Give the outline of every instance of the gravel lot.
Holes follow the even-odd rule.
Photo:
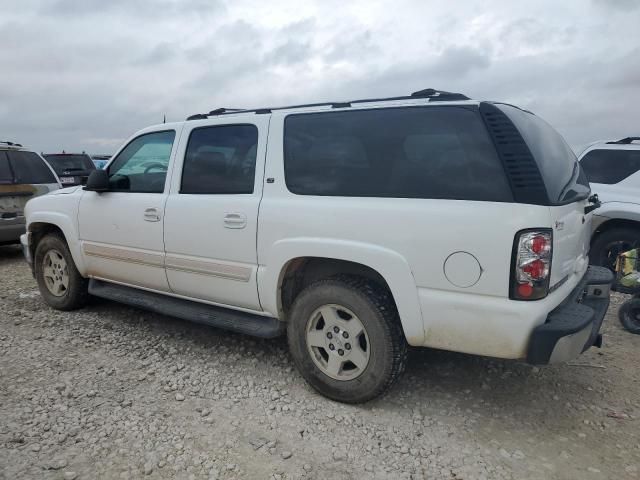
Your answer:
[[[44,304],[18,248],[0,246],[0,478],[89,479],[99,478],[294,479],[408,478],[463,479],[567,479],[640,478],[640,338],[622,330],[615,315],[623,296],[615,297],[604,327],[605,348],[591,350],[573,363],[539,369],[518,363],[423,349],[412,351],[407,373],[388,395],[362,406],[348,406],[328,401],[311,390],[292,367],[284,339],[266,341],[229,333],[97,300],[84,310],[70,313],[55,312]]]

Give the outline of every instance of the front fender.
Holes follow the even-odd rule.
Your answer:
[[[74,217],[68,216],[70,214],[53,211],[30,211],[27,208],[27,231],[32,231],[37,224],[50,224],[59,228],[62,232],[68,245],[76,267],[81,275],[86,276],[86,267],[80,246],[77,224]]]
[[[594,212],[593,221],[593,229],[596,230],[599,226],[608,221],[616,219],[632,221],[640,223],[640,204],[628,202],[605,202]]]
[[[275,316],[279,316],[279,287],[285,268],[292,259],[304,257],[314,257],[349,261],[359,263],[375,270],[386,280],[396,303],[406,339],[410,345],[420,345],[424,342],[425,334],[417,289],[412,272],[405,258],[397,252],[375,245],[361,242],[302,237],[277,241],[269,250],[265,264],[258,267],[258,290],[263,310]]]

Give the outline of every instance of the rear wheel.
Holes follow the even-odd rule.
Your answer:
[[[620,308],[618,313],[619,319],[626,330],[635,334],[640,334],[640,298],[633,298],[623,304]]]
[[[631,227],[618,227],[599,233],[591,245],[590,258],[592,264],[606,267],[613,271],[615,270],[615,263],[618,255],[624,252],[640,246],[640,229]]]
[[[289,347],[296,366],[304,378],[320,393],[332,399],[348,403],[365,402],[385,392],[403,371],[406,363],[407,346],[395,306],[389,293],[384,289],[362,278],[345,276],[340,276],[313,283],[297,296],[291,309],[288,330]]]
[[[56,234],[48,234],[39,241],[36,248],[34,258],[34,267],[36,280],[41,294],[47,304],[58,310],[73,310],[83,307],[88,299],[88,280],[82,277],[75,266],[73,259],[66,243],[62,237]]]

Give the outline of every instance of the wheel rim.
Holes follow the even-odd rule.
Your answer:
[[[364,325],[354,313],[345,307],[335,304],[327,304],[315,310],[308,320],[306,330],[306,341],[308,350],[315,365],[326,375],[337,380],[351,380],[361,375],[367,367],[370,359],[370,342]]]
[[[43,276],[45,285],[50,293],[58,297],[64,296],[67,292],[69,287],[69,276],[67,263],[64,257],[59,251],[52,249],[45,254],[43,260]]]

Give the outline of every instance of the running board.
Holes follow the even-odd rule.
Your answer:
[[[227,330],[258,337],[267,338],[277,337],[285,333],[286,325],[277,319],[210,305],[146,291],[139,289],[110,283],[95,279],[91,279],[89,283],[89,294],[158,313]]]

